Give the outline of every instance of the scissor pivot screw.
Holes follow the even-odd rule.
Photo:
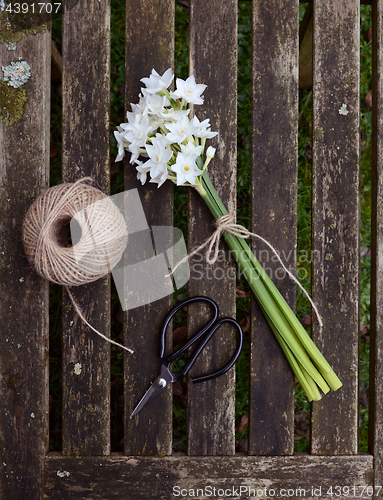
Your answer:
[[[160,378],[159,380],[158,378],[157,385],[158,387],[162,388],[166,387],[167,383],[165,379],[164,378]]]

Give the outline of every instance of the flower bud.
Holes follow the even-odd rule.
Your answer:
[[[216,150],[217,149],[211,146],[209,146],[206,152],[206,157],[209,158],[213,158],[215,154]]]

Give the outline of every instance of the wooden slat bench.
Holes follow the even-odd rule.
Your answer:
[[[312,293],[324,321],[323,334],[313,323],[313,337],[345,385],[311,406],[311,453],[294,455],[294,377],[255,301],[252,305],[251,328],[249,454],[235,454],[235,372],[188,389],[188,453],[172,454],[172,392],[166,391],[131,420],[127,417],[160,368],[158,329],[172,302],[171,297],[124,313],[125,344],[134,348],[135,354],[125,356],[125,454],[110,453],[110,347],[84,326],[63,294],[63,453],[48,452],[48,285],[28,264],[21,244],[21,225],[28,206],[49,185],[50,87],[50,30],[24,35],[13,53],[0,43],[1,66],[21,56],[32,67],[27,101],[21,120],[8,128],[0,121],[0,440],[0,500],[132,499],[170,499],[182,490],[202,489],[197,498],[207,498],[216,487],[216,498],[236,498],[240,487],[250,486],[255,493],[241,491],[242,498],[284,495],[308,498],[333,498],[342,486],[342,498],[369,498],[382,493],[383,425],[383,266],[381,256],[383,245],[382,153],[383,121],[383,0],[373,0],[373,175],[372,224],[370,428],[369,453],[358,453],[359,223],[359,0],[315,1],[313,5],[313,249],[320,258],[313,263]],[[257,0],[253,2],[252,228],[286,255],[295,255],[297,230],[299,0]],[[109,193],[110,0],[69,2],[63,16],[63,182],[90,175]],[[190,0],[190,72],[208,87],[198,115],[210,117],[213,130],[218,130],[216,157],[209,168],[214,185],[229,210],[236,207],[237,0]],[[141,79],[154,68],[161,73],[174,65],[174,0],[126,0],[126,107],[137,99]],[[149,225],[173,225],[172,185],[140,187],[133,169],[126,164],[125,189],[138,188]],[[91,323],[102,332],[110,332],[110,278],[76,289],[75,297],[86,306]],[[235,281],[227,271],[224,280],[195,279],[192,260],[188,295],[207,294],[216,300],[223,315],[235,315]],[[193,191],[189,197],[189,248],[199,245],[211,232],[211,216]],[[223,330],[194,371],[198,372],[219,361],[234,339]],[[205,321],[206,311],[194,307],[187,321],[190,332]],[[277,284],[292,307],[295,302],[295,287],[285,279]],[[81,376],[74,374],[74,363],[82,364]],[[216,263],[228,271],[232,262]],[[288,264],[297,265],[294,256]]]

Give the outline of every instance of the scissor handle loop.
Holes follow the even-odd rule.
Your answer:
[[[224,317],[216,322],[209,331],[204,338],[203,341],[189,360],[185,364],[181,371],[182,373],[186,374],[208,342],[217,330],[223,323],[231,323],[236,327],[239,334],[235,351],[233,355],[226,365],[212,373],[191,378],[192,383],[198,383],[218,377],[225,373],[234,365],[238,358],[242,349],[243,343],[243,332],[239,323],[232,318]]]
[[[163,361],[164,366],[169,366],[172,362],[175,359],[192,345],[196,341],[214,324],[218,317],[218,307],[214,300],[203,296],[196,296],[185,300],[172,309],[165,319],[161,331],[161,351],[160,358],[164,358],[166,346],[166,331],[171,320],[177,312],[187,305],[197,302],[208,302],[213,308],[214,312],[213,316],[205,326],[193,336],[189,340],[185,345],[175,351]]]
[[[232,357],[224,367],[214,372],[197,377],[191,378],[192,383],[196,383],[215,378],[227,372],[235,363],[241,351],[243,343],[243,332],[239,323],[231,318],[227,317],[217,320],[218,316],[218,306],[213,300],[207,297],[199,296],[187,299],[174,308],[165,319],[162,327],[161,336],[161,358],[164,360],[162,364],[168,368],[175,359],[200,339],[202,339],[198,346],[187,360],[181,370],[173,374],[174,380],[180,380],[184,378],[193,365],[197,358],[214,334],[223,323],[231,323],[236,327],[239,334],[235,351]],[[185,306],[195,302],[206,302],[213,306],[214,315],[204,327],[195,334],[182,346],[164,359],[166,331],[169,324],[176,313]]]

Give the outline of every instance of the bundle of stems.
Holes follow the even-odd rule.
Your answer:
[[[310,401],[316,401],[322,399],[319,389],[325,394],[331,389],[335,391],[343,385],[312,340],[261,265],[248,245],[246,240],[227,231],[223,231],[225,239],[252,290],[296,377]],[[204,170],[203,175],[199,176],[194,187],[201,196],[215,219],[219,218],[228,213],[211,182],[206,170]],[[201,163],[199,168],[203,168]]]

